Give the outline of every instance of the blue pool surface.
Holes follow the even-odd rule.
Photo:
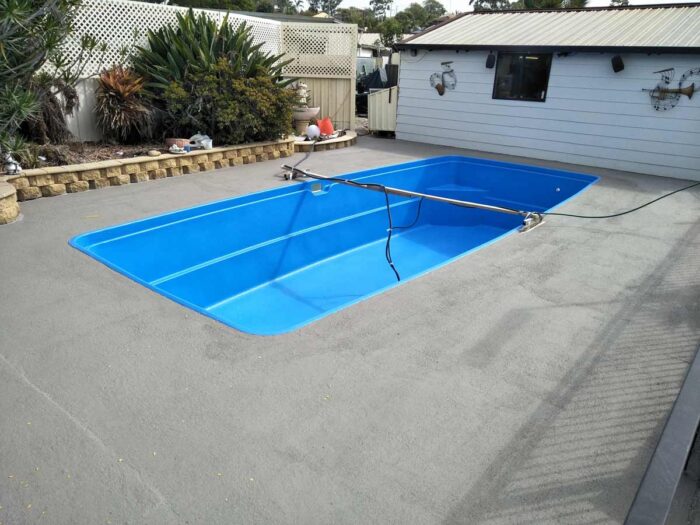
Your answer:
[[[384,256],[388,224],[384,194],[333,182],[289,182],[284,187],[227,199],[78,235],[70,240],[71,245],[137,282],[169,298],[239,330],[253,334],[272,335],[290,331],[434,269],[517,230],[523,218],[490,211],[457,207],[424,200],[418,216],[418,198],[389,196],[394,226],[415,225],[393,232],[391,248],[393,259],[402,279],[399,284]],[[558,170],[458,156],[444,156],[346,174],[344,178],[387,185],[452,198],[526,210],[545,211],[559,205],[594,183],[597,177]]]

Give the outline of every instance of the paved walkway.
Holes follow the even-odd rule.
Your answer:
[[[23,203],[24,220],[0,230],[0,523],[39,523],[492,523],[618,523],[623,520],[688,364],[700,340],[700,191],[685,192],[635,214],[603,222],[553,218],[528,234],[514,235],[430,274],[285,336],[259,337],[241,334],[153,293],[69,247],[67,238],[82,232],[228,196],[281,185],[275,161],[232,169]],[[561,209],[572,212],[603,213],[627,208],[683,185],[681,181],[590,169],[603,179]],[[364,137],[355,148],[313,154],[304,166],[331,174],[459,151]]]

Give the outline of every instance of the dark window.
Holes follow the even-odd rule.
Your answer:
[[[495,76],[493,95],[493,99],[500,99],[534,101],[545,102],[552,55],[546,54],[499,53]]]

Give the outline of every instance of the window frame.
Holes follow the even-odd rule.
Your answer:
[[[494,76],[492,92],[492,100],[499,100],[515,101],[528,102],[538,102],[542,103],[546,102],[547,96],[549,89],[549,82],[553,58],[553,53],[545,53],[537,52],[533,53],[512,51],[499,51],[497,55],[497,59],[494,71]],[[497,96],[498,73],[501,60],[501,58],[506,55],[529,56],[549,56],[548,66],[546,72],[545,81],[544,98],[514,98]]]

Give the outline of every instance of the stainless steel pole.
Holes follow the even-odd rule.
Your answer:
[[[405,197],[418,197],[443,203],[463,207],[481,209],[497,212],[527,217],[533,214],[527,211],[522,211],[485,204],[455,199],[397,188],[381,185],[381,187],[377,186],[365,185],[365,183],[357,181],[351,181],[329,177],[291,166],[287,165],[282,165],[284,169],[290,170],[293,174],[298,172],[304,176],[313,179],[339,183],[370,190],[392,194]]]

